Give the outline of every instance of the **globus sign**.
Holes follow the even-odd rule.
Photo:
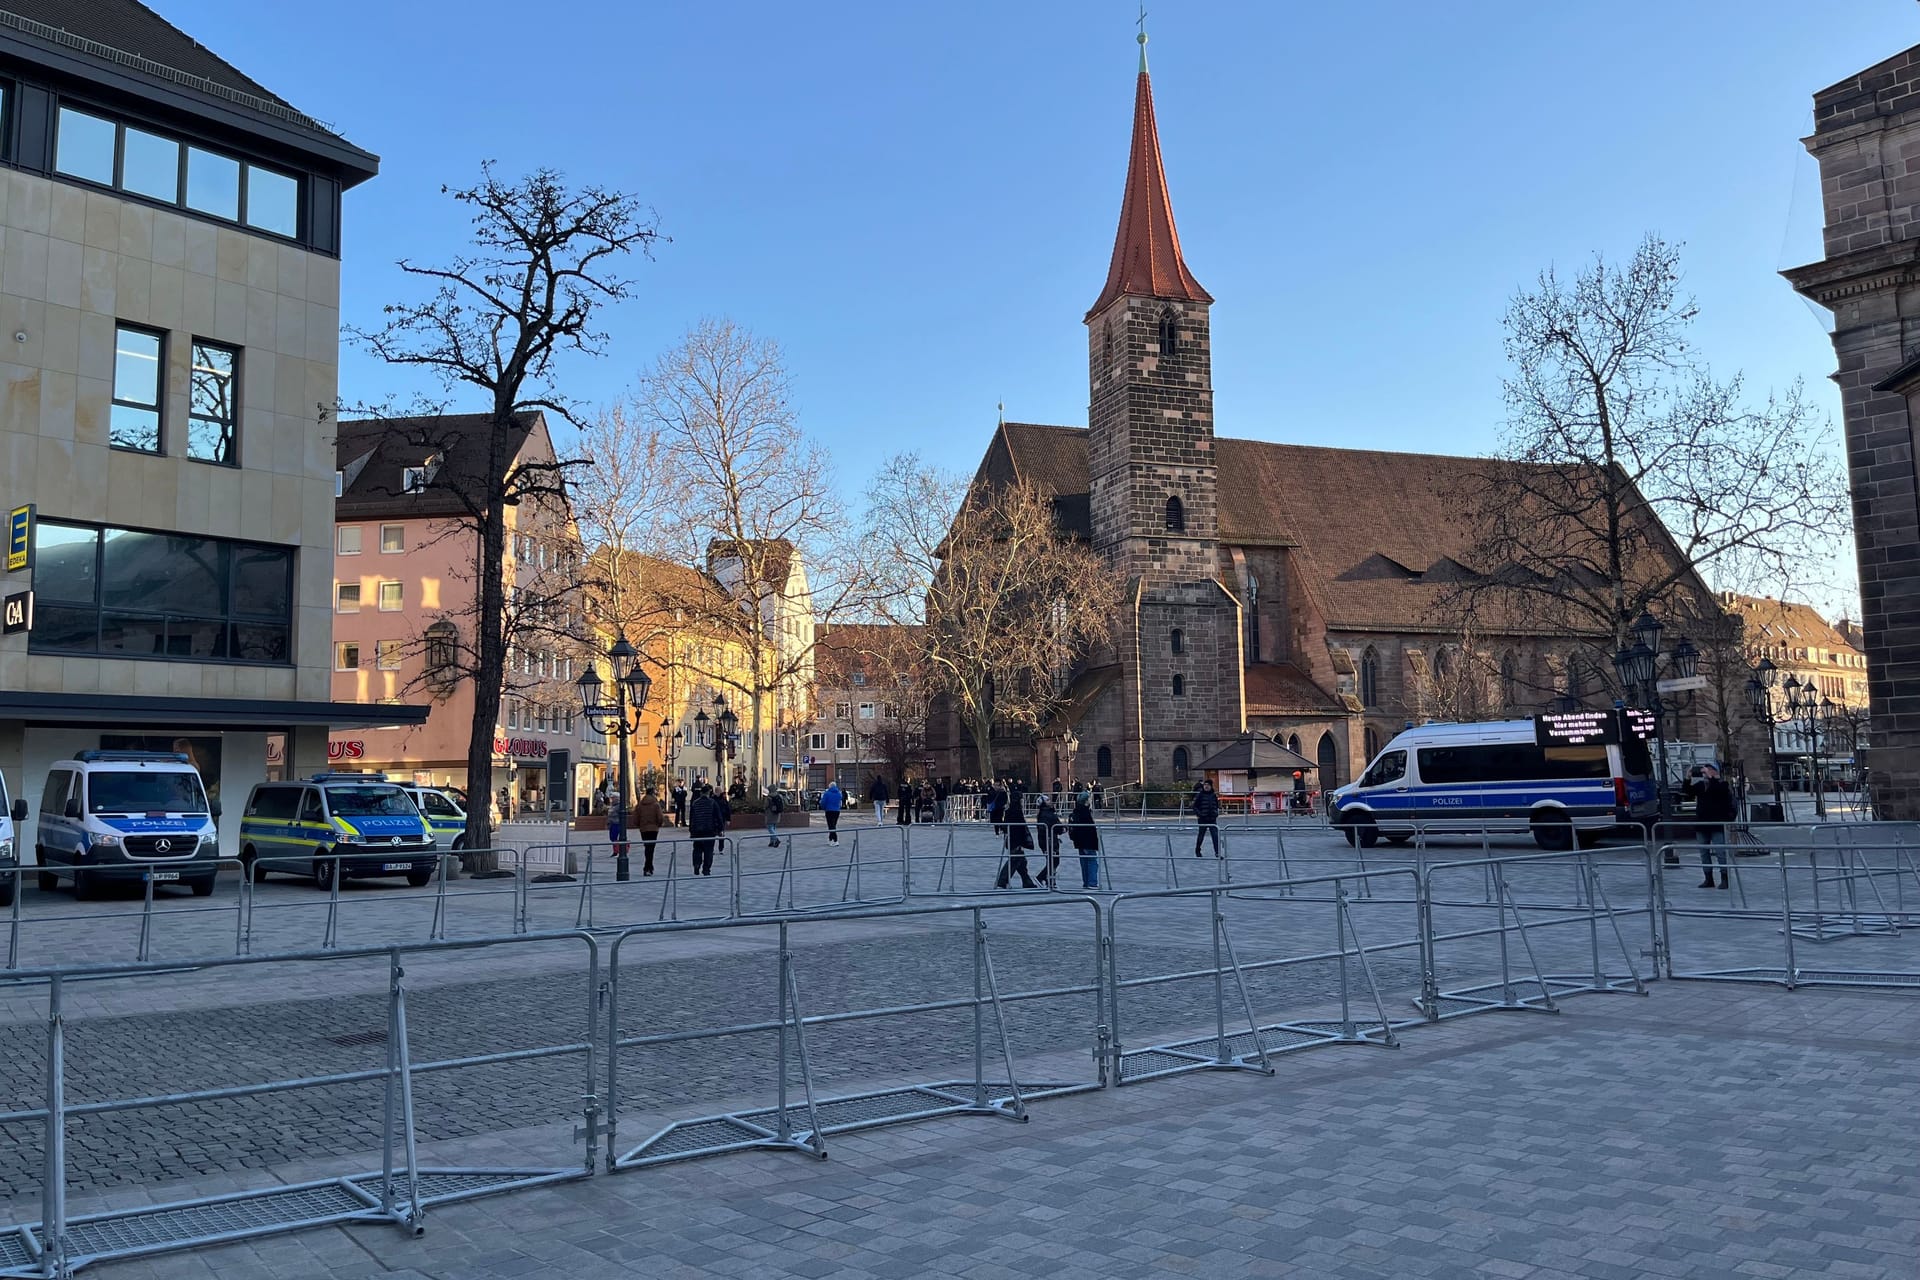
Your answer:
[[[328,741],[328,763],[359,760],[365,758],[364,740],[344,740],[342,741]]]
[[[544,759],[549,755],[548,741],[539,739],[495,737],[493,747],[495,755],[519,758]]]

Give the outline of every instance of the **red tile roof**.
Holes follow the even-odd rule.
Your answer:
[[[1322,689],[1300,669],[1289,663],[1253,663],[1244,668],[1246,708],[1249,715],[1287,715],[1318,714],[1344,716],[1349,710],[1338,698]]]
[[[1188,270],[1182,255],[1161,156],[1149,76],[1144,67],[1138,75],[1131,153],[1116,239],[1107,280],[1099,296],[1087,314],[1090,319],[1119,296],[1130,295],[1206,303],[1213,300]]]

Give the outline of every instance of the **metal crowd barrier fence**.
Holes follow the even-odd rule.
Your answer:
[[[202,959],[195,972],[257,969],[268,965],[336,966],[358,959],[380,959],[386,970],[386,1027],[365,1042],[385,1044],[384,1066],[160,1093],[70,1101],[67,1090],[75,1069],[68,1039],[67,984],[137,980],[180,970],[155,964],[79,966],[22,971],[18,977],[46,982],[48,995],[43,1097],[40,1106],[0,1113],[0,1129],[24,1125],[40,1128],[43,1163],[39,1220],[0,1227],[0,1276],[66,1277],[87,1264],[222,1243],[312,1226],[358,1222],[389,1222],[417,1235],[433,1205],[585,1176],[593,1171],[599,1113],[597,1050],[599,947],[592,935],[572,933]],[[381,1167],[375,1172],[336,1174],[291,1184],[273,1181],[249,1190],[77,1214],[68,1213],[69,1126],[75,1119],[261,1098],[284,1093],[374,1083],[382,1087]],[[412,958],[530,944],[577,944],[585,948],[582,1037],[560,1043],[416,1062],[412,1052],[404,965]],[[565,1167],[423,1167],[418,1154],[414,1082],[432,1073],[573,1055],[584,1059],[583,1090],[566,1095],[582,1109],[586,1159]]]
[[[785,1149],[825,1157],[827,1136],[877,1126],[949,1115],[991,1115],[1026,1121],[1029,1101],[1099,1088],[1103,1080],[1022,1079],[1007,1013],[1017,1005],[1091,997],[1093,1010],[1083,1027],[1096,1064],[1104,1019],[1099,903],[1085,896],[1037,900],[863,909],[822,915],[653,925],[630,929],[614,939],[609,950],[607,994],[607,1168],[617,1171],[740,1149]],[[622,961],[630,948],[662,933],[774,931],[774,1019],[633,1034],[623,1026]],[[971,992],[910,1003],[861,1004],[828,1012],[808,1012],[791,943],[793,931],[905,920],[965,923],[971,961]],[[622,1116],[621,1070],[633,1051],[663,1051],[703,1041],[771,1036],[775,1042],[773,1105],[673,1120],[624,1151],[617,1136]],[[810,1037],[847,1024],[970,1012],[971,1075],[828,1097],[820,1096]],[[1083,904],[1090,915],[1085,983],[1002,990],[986,923],[990,914],[1053,911]],[[1044,951],[1057,964],[1060,952],[1049,944]],[[938,936],[958,939],[960,930],[944,929]],[[885,946],[885,935],[861,945]],[[986,1029],[989,1011],[995,1028],[991,1040]]]
[[[1714,889],[1686,884],[1695,867],[1657,866],[1665,975],[1677,979],[1767,983],[1792,989],[1803,986],[1920,988],[1920,968],[1897,949],[1902,930],[1920,926],[1920,849],[1912,844],[1819,839],[1769,844],[1766,862],[1730,861],[1723,873],[1733,896],[1723,901]],[[1806,963],[1808,946],[1820,948],[1819,963]],[[1870,823],[1848,826],[1847,834],[1871,831]]]

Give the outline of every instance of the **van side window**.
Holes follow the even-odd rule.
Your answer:
[[[1383,753],[1368,770],[1361,782],[1362,787],[1379,786],[1405,778],[1407,758],[1407,752],[1402,748]]]
[[[297,789],[285,787],[263,787],[257,794],[253,816],[273,820],[290,821],[296,816],[300,793]]]
[[[41,817],[58,817],[63,816],[71,772],[67,770],[51,770],[48,775],[39,810]]]
[[[304,822],[325,822],[325,816],[318,790],[306,790],[300,811],[300,820]]]

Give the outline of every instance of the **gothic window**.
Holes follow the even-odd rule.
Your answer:
[[[1176,655],[1185,653],[1184,644],[1184,634],[1182,629],[1174,628],[1170,634],[1170,651]]]
[[[1107,778],[1113,776],[1112,769],[1112,752],[1110,746],[1102,745],[1097,749],[1096,760],[1096,777]]]
[[[1565,692],[1567,697],[1574,702],[1582,702],[1586,694],[1586,675],[1582,658],[1578,653],[1569,653],[1566,665],[1566,679]]]
[[[1318,744],[1317,751],[1317,763],[1320,785],[1323,790],[1334,788],[1341,784],[1339,773],[1338,750],[1335,740],[1331,732],[1324,732]]]
[[[1287,745],[1289,749],[1297,754],[1301,751],[1301,741],[1298,734],[1293,734],[1289,736]]]
[[[1363,653],[1360,663],[1359,678],[1360,695],[1363,706],[1369,708],[1379,707],[1378,687],[1379,671],[1379,658],[1376,650],[1370,645]]]
[[[1185,522],[1183,501],[1177,496],[1171,496],[1166,500],[1165,513],[1165,526],[1167,531],[1177,533],[1184,532],[1186,527]]]
[[[1518,707],[1520,701],[1517,674],[1516,656],[1510,651],[1503,655],[1500,666],[1500,686],[1503,705],[1508,708]]]
[[[1177,346],[1177,314],[1170,308],[1162,312],[1159,323],[1159,339],[1160,355],[1164,358],[1173,355]]]
[[[1381,746],[1379,731],[1370,725],[1364,731],[1365,752],[1369,763],[1379,754]]]
[[[1113,324],[1110,318],[1103,323],[1103,366],[1110,368],[1113,360],[1114,338]]]
[[[1172,677],[1172,695],[1176,697],[1184,696],[1184,675],[1175,673]]]
[[[1259,580],[1250,570],[1247,574],[1247,606],[1246,617],[1248,661],[1257,662],[1261,660],[1261,642],[1259,620]]]
[[[1435,655],[1435,675],[1438,679],[1445,680],[1452,676],[1454,663],[1454,655],[1451,647],[1441,647]]]
[[[1174,749],[1172,756],[1172,767],[1175,775],[1183,775],[1189,770],[1189,753],[1183,745]]]

